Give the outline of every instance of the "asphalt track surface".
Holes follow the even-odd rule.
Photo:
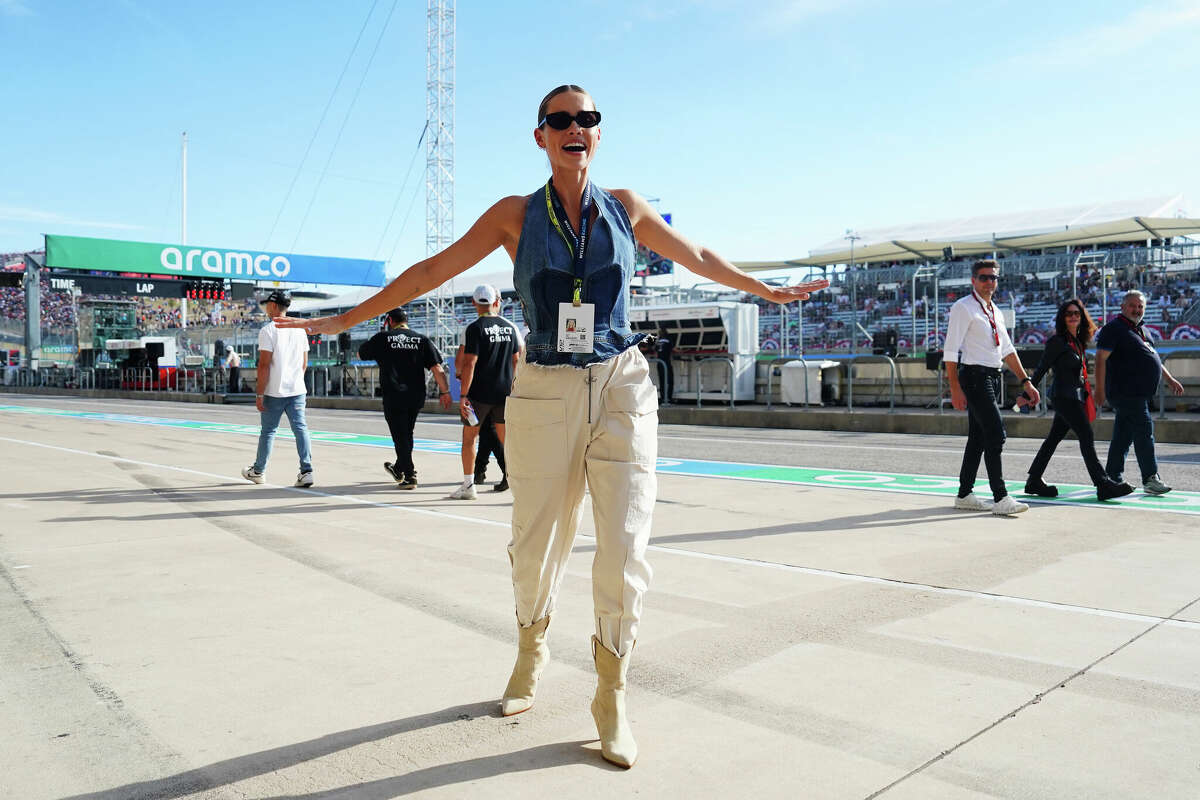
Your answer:
[[[660,428],[662,470],[651,557],[655,573],[630,674],[630,714],[642,756],[628,773],[600,761],[587,705],[594,683],[589,654],[591,524],[587,513],[550,632],[552,659],[531,712],[504,720],[495,708],[513,659],[515,637],[507,560],[509,496],[485,491],[474,504],[442,500],[459,473],[455,422],[431,416],[419,423],[421,488],[398,493],[382,473],[385,448],[322,440],[314,444],[317,486],[293,489],[295,450],[278,439],[265,486],[249,486],[236,473],[253,457],[253,435],[77,415],[99,413],[246,427],[258,422],[252,407],[0,395],[0,427],[0,798],[337,798],[562,796],[886,798],[1194,798],[1200,795],[1200,525],[1189,503],[1200,487],[1200,446],[1159,445],[1160,471],[1177,488],[1175,504],[1039,505],[1012,520],[952,511],[946,497],[896,489],[888,482],[844,486],[743,475],[905,474],[931,486],[957,473],[962,438],[670,426]],[[379,413],[309,410],[314,431],[387,436]],[[1047,478],[1079,488],[1084,473],[1075,442],[1067,440]],[[1004,457],[1008,478],[1020,480],[1039,442],[1012,439]],[[707,476],[669,471],[691,461],[715,465]]]

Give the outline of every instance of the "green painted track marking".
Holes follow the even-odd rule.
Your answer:
[[[766,482],[800,486],[914,494],[950,498],[957,493],[958,478],[897,473],[670,458],[660,457],[655,469],[659,474]],[[1098,502],[1090,485],[1059,484],[1060,496],[1054,499],[1024,498],[1021,494],[1023,482],[1008,481],[1010,493],[1038,504],[1148,511],[1200,515],[1200,492],[1175,491],[1163,496],[1147,495],[1137,492],[1118,501]],[[145,416],[8,405],[0,405],[0,411],[71,418],[123,424],[136,424],[220,433],[259,436],[259,426]],[[317,431],[310,431],[312,441],[393,449],[391,436]],[[459,454],[460,442],[416,438],[413,449],[420,452]],[[286,426],[278,431],[277,437],[292,438]],[[978,483],[983,494],[988,494],[986,481]]]

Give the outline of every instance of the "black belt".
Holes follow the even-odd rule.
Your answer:
[[[972,364],[962,364],[960,367],[960,371],[977,371],[997,375],[1001,373],[1002,369],[997,367],[989,367],[984,365]]]

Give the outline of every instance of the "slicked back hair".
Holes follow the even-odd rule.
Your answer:
[[[557,87],[552,90],[544,97],[539,106],[537,116],[538,123],[541,123],[547,112],[547,108],[550,101],[555,97],[561,94],[569,92],[573,92],[582,94],[592,99],[590,94],[580,86],[571,84],[565,84]],[[593,106],[595,105],[593,99]]]

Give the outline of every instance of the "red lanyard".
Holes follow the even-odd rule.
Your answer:
[[[1141,324],[1136,324],[1136,325],[1126,318],[1123,314],[1119,314],[1118,317],[1128,327],[1139,336],[1144,343],[1149,341],[1145,334]]]
[[[1074,337],[1070,337],[1067,341],[1069,346],[1080,358],[1082,365],[1082,379],[1086,387],[1088,381],[1088,376],[1086,355],[1081,345],[1077,346],[1077,341]]]
[[[996,345],[1000,346],[1000,340],[995,320],[994,307],[990,313],[988,309],[993,305],[989,302],[986,307],[974,290],[972,290],[972,294],[983,311],[984,315],[991,327]]]

